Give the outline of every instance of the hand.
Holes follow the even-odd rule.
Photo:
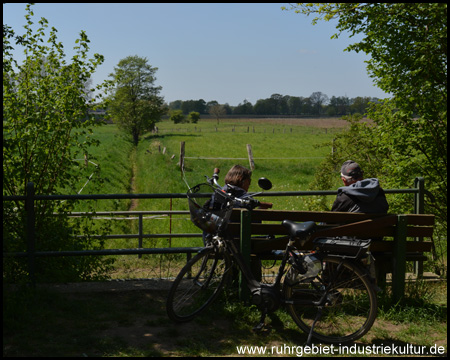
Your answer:
[[[268,209],[272,208],[273,204],[272,203],[264,202],[260,202],[259,204],[259,208],[262,209]]]

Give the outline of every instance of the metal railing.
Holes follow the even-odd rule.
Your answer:
[[[146,194],[114,194],[80,195],[35,195],[34,184],[30,182],[27,186],[26,196],[3,196],[3,201],[25,200],[27,248],[25,252],[3,253],[3,256],[28,257],[28,267],[31,283],[35,283],[35,258],[45,256],[86,256],[146,254],[163,254],[184,253],[189,254],[200,251],[201,247],[148,248],[142,248],[142,239],[147,238],[199,238],[203,234],[197,233],[144,234],[142,215],[147,214],[189,214],[189,211],[151,211],[129,212],[97,212],[96,215],[105,214],[137,214],[139,218],[139,234],[122,234],[101,236],[108,238],[139,238],[139,247],[132,249],[114,249],[71,251],[36,251],[35,216],[35,201],[45,200],[49,201],[60,200],[90,200],[113,199],[175,199],[179,198],[186,199],[186,193]],[[424,196],[426,192],[423,177],[417,177],[414,182],[414,188],[406,189],[384,189],[385,193],[390,194],[397,193],[414,194],[414,213],[421,214],[424,210]],[[277,197],[327,195],[337,195],[337,189],[327,191],[312,191],[264,192],[263,197]],[[73,216],[87,215],[90,213],[73,213]],[[207,197],[211,194],[202,194]]]

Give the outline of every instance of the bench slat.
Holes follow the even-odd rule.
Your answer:
[[[282,221],[286,219],[299,222],[306,221],[311,221],[328,223],[333,224],[342,224],[362,221],[369,219],[374,219],[382,217],[390,216],[390,214],[360,213],[336,212],[295,211],[260,209],[256,209],[252,211],[252,221]],[[408,224],[412,225],[433,226],[435,222],[435,216],[431,214],[407,214]],[[231,222],[239,222],[241,209],[234,209],[231,218]]]
[[[255,253],[265,252],[269,252],[273,250],[284,250],[286,246],[288,239],[261,240],[257,239],[252,239],[252,252]],[[431,252],[432,246],[432,242],[426,241],[407,241],[406,244],[406,252]],[[370,252],[394,252],[394,241],[376,241],[371,243],[370,248]],[[297,247],[301,250],[313,250],[313,242],[309,242],[302,247]]]
[[[435,222],[435,215],[429,214],[409,214],[407,215],[408,221],[408,225],[413,225],[430,226],[434,226]]]
[[[424,241],[407,241],[406,244],[406,252],[431,252],[432,246],[432,242]],[[370,246],[370,252],[393,252],[394,248],[394,241],[378,241],[376,242],[372,242]]]
[[[290,211],[280,210],[258,209],[252,210],[252,221],[282,221],[286,219],[299,222],[306,221],[310,221],[330,223],[345,223],[365,220],[370,218],[385,217],[387,214],[373,214],[359,213],[337,212],[326,212],[304,211]],[[238,222],[240,218],[240,213],[243,209],[234,209],[231,217],[231,221]]]
[[[330,227],[323,227],[323,230],[319,230],[316,237],[348,236],[371,237],[378,237],[387,236],[391,237],[395,236],[395,230],[394,226],[380,227],[367,231],[367,229],[353,228],[349,226],[340,230],[339,234]],[[252,236],[263,235],[268,235],[281,236],[288,235],[286,228],[280,224],[253,224],[251,226],[251,232]],[[407,226],[407,237],[432,237],[434,228],[430,227]],[[230,223],[227,228],[231,234],[236,234],[236,238],[239,236],[240,224],[236,223]]]

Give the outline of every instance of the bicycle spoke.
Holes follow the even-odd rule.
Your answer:
[[[228,256],[220,256],[212,250],[197,255],[183,268],[177,277],[169,293],[167,304],[167,310],[169,317],[176,321],[188,321],[203,311],[216,298],[227,281],[229,276],[230,261]]]

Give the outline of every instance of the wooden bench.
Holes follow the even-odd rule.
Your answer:
[[[352,236],[363,238],[387,237],[381,241],[371,241],[370,250],[375,259],[377,282],[378,286],[385,287],[386,273],[392,273],[393,298],[395,302],[404,295],[406,266],[406,261],[413,261],[422,262],[427,259],[424,253],[432,251],[432,241],[423,241],[424,237],[431,238],[433,233],[434,215],[414,214],[401,215],[389,214],[375,214],[353,213],[268,210],[256,209],[250,212],[244,209],[234,209],[230,220],[229,231],[240,239],[241,251],[249,264],[251,253],[263,259],[273,258],[272,250],[285,250],[287,239],[272,240],[251,238],[260,235],[269,235],[278,236],[287,235],[286,229],[281,223],[286,219],[299,222],[308,221],[315,221],[318,225],[318,230],[311,239],[319,237]],[[297,247],[301,250],[311,250],[313,245],[311,240],[303,247]],[[416,241],[406,241],[412,237]],[[419,272],[423,271],[420,265]]]

